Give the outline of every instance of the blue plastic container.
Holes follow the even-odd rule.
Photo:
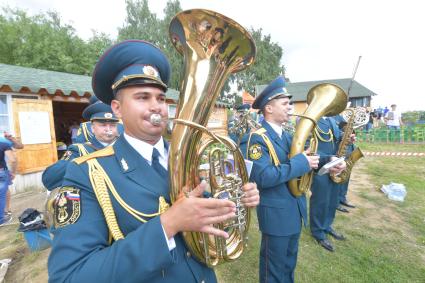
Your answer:
[[[32,252],[36,251],[40,251],[48,248],[51,246],[52,240],[49,233],[47,229],[40,229],[42,230],[30,231],[26,231],[24,232],[24,236],[28,245],[28,246]]]

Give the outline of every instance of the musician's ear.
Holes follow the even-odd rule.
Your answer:
[[[273,108],[271,104],[267,104],[264,108],[264,112],[270,114],[274,113],[273,112]]]

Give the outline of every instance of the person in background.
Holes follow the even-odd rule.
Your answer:
[[[386,105],[385,108],[383,110],[383,117],[385,117],[389,111],[388,107]]]
[[[12,149],[22,149],[25,147],[24,146],[19,139],[15,137],[11,134],[6,131],[4,131],[4,139],[1,139],[0,142],[5,142],[10,145]],[[6,195],[6,202],[4,211],[5,215],[12,215],[11,204],[11,192],[8,188]],[[16,154],[14,150],[12,150],[12,152],[7,154],[10,156],[13,155],[12,162],[17,162],[17,159]],[[12,180],[14,180],[15,176],[14,174],[12,177],[12,171],[9,171],[10,176],[9,180],[9,185],[13,184]],[[8,168],[15,166],[16,167],[17,165],[10,164],[8,158],[6,158],[6,162],[8,166]]]
[[[338,174],[346,168],[346,163],[343,161],[337,165],[329,169],[328,173],[321,175],[315,174],[313,180],[311,188],[310,207],[310,228],[312,235],[319,245],[329,251],[333,252],[334,248],[331,242],[327,238],[327,234],[338,240],[345,240],[345,237],[334,230],[332,226],[335,217],[336,209],[339,203],[339,185],[330,179],[330,173]],[[339,143],[342,136],[341,130],[339,129],[336,120],[340,118],[338,117],[324,117],[320,118],[316,125],[318,141],[318,145],[317,152],[320,156],[319,168],[331,161],[335,159],[339,147]]]
[[[389,137],[390,141],[402,141],[401,132],[400,133],[400,128],[403,124],[401,114],[400,112],[396,110],[396,104],[392,104],[391,106],[391,110],[386,113],[384,117],[384,120],[386,124],[389,131]]]
[[[62,188],[52,202],[51,212],[54,220],[54,239],[48,262],[49,282],[152,282],[216,282],[214,271],[195,259],[183,241],[182,232],[197,231],[225,238],[229,236],[226,232],[211,225],[235,218],[236,206],[234,202],[226,199],[202,198],[206,183],[194,184],[193,191],[181,194],[177,200],[171,204],[169,178],[167,170],[168,150],[169,145],[162,137],[168,117],[168,110],[165,94],[171,71],[168,59],[161,50],[149,42],[138,40],[128,40],[112,46],[98,61],[92,76],[93,90],[99,99],[112,107],[114,114],[123,121],[125,131],[113,145],[86,156],[81,156],[68,164]],[[243,204],[248,207],[256,207],[259,197],[255,184],[248,183],[241,187],[244,191]]]
[[[77,136],[78,132],[79,126],[78,122],[74,120],[68,129],[68,133],[71,137],[71,142],[74,143],[77,141],[75,140]]]
[[[6,202],[7,196],[8,187],[15,176],[16,172],[17,162],[16,157],[10,144],[4,142],[0,142],[0,225],[4,225],[10,223],[12,219],[12,215],[5,213]],[[7,158],[7,163],[5,162]]]
[[[46,168],[42,175],[42,181],[45,187],[50,191],[61,186],[65,173],[66,167],[68,163],[78,157],[87,155],[93,152],[100,150],[114,142],[122,132],[118,132],[118,123],[119,119],[113,114],[110,106],[103,103],[97,99],[83,110],[83,118],[89,120],[92,136],[90,138],[90,142],[80,143],[76,143],[69,146],[62,159]]]
[[[251,133],[248,139],[242,141],[241,150],[247,159],[253,161],[253,167],[251,172],[250,181],[257,183],[260,191],[260,203],[256,210],[261,234],[260,265],[259,270],[260,282],[294,282],[294,273],[297,260],[298,246],[302,225],[307,223],[306,195],[298,197],[292,195],[288,187],[288,181],[303,175],[318,166],[319,156],[309,156],[307,152],[298,154],[291,158],[287,158],[293,141],[290,133],[282,129],[282,124],[289,121],[289,113],[292,107],[290,103],[291,95],[287,93],[285,86],[285,79],[279,76],[268,85],[254,101],[253,108],[258,109],[263,113],[264,117],[261,128]]]
[[[251,105],[246,103],[246,104],[239,105],[236,109],[233,120],[229,123],[228,127],[229,137],[238,145],[241,143],[242,139],[247,138],[248,135],[251,130],[250,124],[247,119],[252,119],[251,117],[247,117],[246,115],[250,115],[249,112]]]
[[[370,131],[373,127],[374,120],[375,114],[370,108],[367,108],[366,112],[368,116],[368,122],[365,127],[366,132],[370,132]]]
[[[92,124],[90,120],[90,116],[87,113],[85,109],[83,113],[83,118],[88,121],[80,123],[76,138],[75,137],[74,143],[86,143],[88,142],[93,143],[94,134],[93,135],[92,128]],[[94,104],[99,102],[99,99],[94,95],[92,95],[89,100],[89,104],[86,108],[86,109],[90,109],[89,107]],[[119,134],[122,134],[124,130],[123,127],[122,122],[121,124],[118,120],[117,129]],[[94,141],[95,144],[97,142],[95,141]]]
[[[396,110],[397,105],[396,104],[392,104],[391,107],[391,111],[389,111],[385,114],[384,119],[386,123],[388,129],[393,130],[400,130],[400,126],[402,126],[403,125],[401,113],[400,112]]]

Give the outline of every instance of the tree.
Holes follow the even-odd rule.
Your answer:
[[[147,0],[126,0],[127,17],[123,28],[119,29],[118,40],[131,39],[140,39],[148,41],[159,47],[166,55],[170,61],[171,69],[171,77],[168,86],[174,89],[179,89],[183,67],[183,58],[175,49],[168,36],[168,30],[171,20],[178,12],[182,11],[180,3],[178,0],[171,0],[166,3],[166,7],[164,9],[164,19],[158,19],[156,15],[150,11]]]
[[[118,41],[129,39],[138,39],[145,40],[154,44],[158,46],[161,41],[161,37],[164,35],[157,31],[161,30],[160,22],[154,13],[149,10],[148,1],[146,0],[126,0],[126,6],[127,16],[123,27],[118,29]]]
[[[256,56],[254,64],[242,72],[234,74],[232,77],[232,81],[237,84],[239,90],[244,90],[250,93],[255,93],[255,86],[261,84],[267,84],[278,76],[284,74],[284,66],[280,64],[283,53],[282,49],[278,44],[271,41],[271,35],[262,35],[262,29],[256,30],[251,28],[249,32],[253,37],[257,50]]]
[[[169,59],[172,67],[172,73],[169,85],[171,88],[178,89],[180,88],[180,84],[183,74],[183,56],[177,52],[170,39],[169,38],[169,26],[172,19],[176,14],[182,11],[182,9],[179,0],[169,0],[164,9],[164,18],[161,22],[162,34],[164,35],[162,38],[161,46],[163,50]]]
[[[112,41],[103,34],[95,34],[87,43],[75,34],[75,30],[71,25],[63,24],[58,13],[54,12],[49,12],[45,14],[41,14],[30,17],[23,11],[18,9],[2,8],[3,13],[0,16],[0,50],[0,62],[8,64],[79,74],[90,75],[98,56]]]

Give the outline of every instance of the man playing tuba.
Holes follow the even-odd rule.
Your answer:
[[[169,182],[167,174],[168,144],[161,136],[166,125],[167,109],[165,94],[170,76],[170,64],[162,51],[150,43],[139,40],[129,40],[114,45],[99,59],[93,74],[92,83],[95,94],[106,104],[110,104],[115,115],[123,121],[125,131],[113,145],[89,155],[75,159],[67,168],[63,187],[60,192],[67,200],[67,215],[55,226],[53,247],[48,262],[49,282],[217,282],[213,270],[195,260],[184,244],[181,231],[198,231],[227,238],[227,233],[210,225],[225,221],[235,216],[235,203],[229,200],[196,198],[196,193],[202,193],[202,184],[187,197],[182,196],[170,207]],[[245,184],[243,188],[245,195],[241,201],[248,207],[256,206],[260,200],[255,184]],[[154,123],[152,118],[160,116],[159,123]]]
[[[282,124],[289,121],[290,100],[291,95],[286,92],[284,78],[279,76],[267,86],[264,90],[254,101],[253,108],[261,110],[264,116],[261,128],[251,134],[247,142],[241,143],[241,150],[254,162],[250,180],[257,183],[261,198],[257,211],[259,225],[262,235],[260,255],[260,282],[293,282],[297,258],[298,244],[302,226],[302,222],[307,223],[306,201],[305,196],[295,197],[289,191],[287,182],[291,179],[301,176],[318,166],[319,156],[310,156],[304,152],[296,155],[289,159],[288,155],[291,147],[292,137],[288,132],[282,130]]]

